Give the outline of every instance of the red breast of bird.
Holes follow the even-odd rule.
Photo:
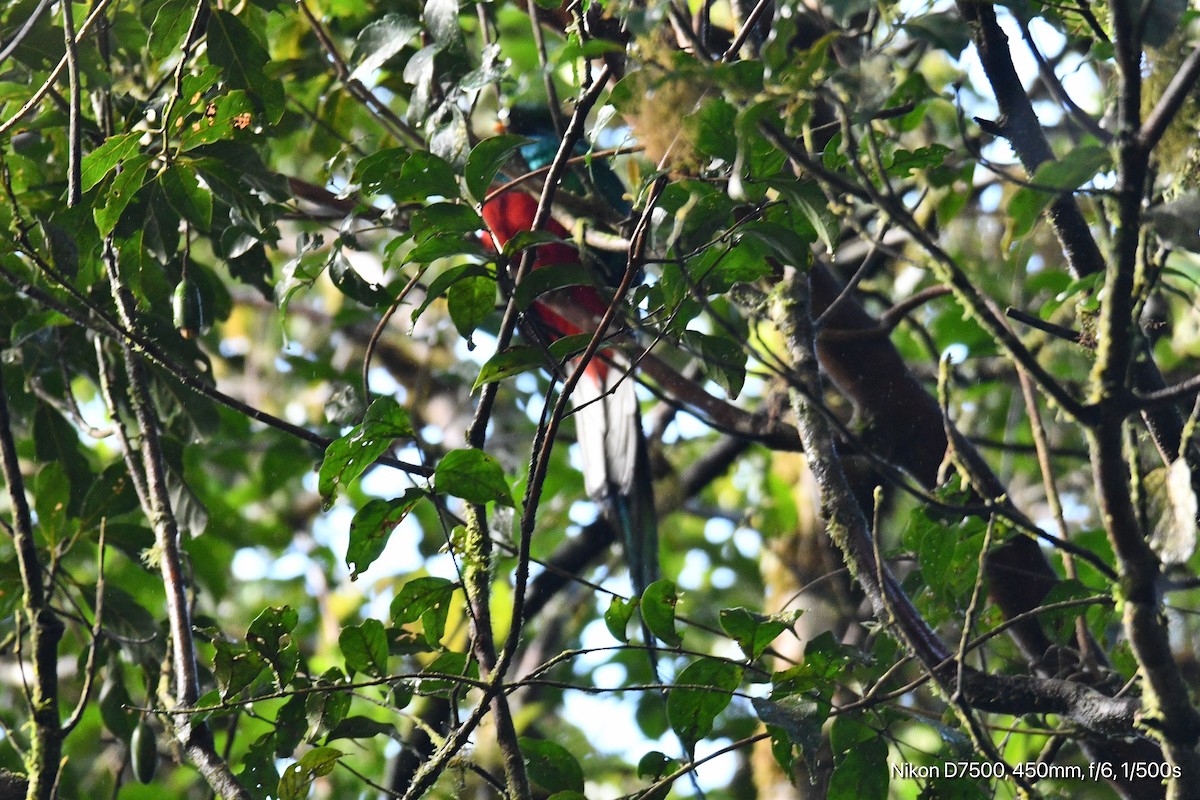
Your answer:
[[[581,317],[587,317],[594,326],[607,310],[607,305],[595,289],[588,286],[573,286],[546,295],[533,303],[531,309],[537,318],[554,334],[565,336],[592,332],[581,324]],[[489,229],[483,236],[484,243],[497,251],[519,233],[531,230],[538,203],[531,195],[516,190],[504,192],[483,205],[482,216]],[[563,243],[551,242],[536,246],[532,269],[554,265],[579,263],[579,256],[574,249]],[[545,231],[561,239],[570,238],[567,229],[551,217],[543,227]],[[586,371],[602,380],[607,368],[602,359],[593,359]]]

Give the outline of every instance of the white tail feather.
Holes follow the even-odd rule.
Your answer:
[[[602,383],[598,385],[592,372],[583,376],[576,387],[572,399],[576,408],[575,417],[577,437],[581,450],[586,491],[591,498],[599,500],[614,494],[629,495],[634,488],[640,424],[634,382],[616,369],[607,369]]]

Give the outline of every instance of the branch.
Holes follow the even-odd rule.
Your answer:
[[[44,12],[50,7],[52,0],[40,0],[39,4],[27,18],[22,26],[4,46],[0,51],[0,63],[4,62],[30,33]]]
[[[76,206],[81,200],[81,94],[76,37],[72,2],[60,2],[62,10],[67,67],[69,84],[68,164],[68,179],[67,204],[69,208]]]
[[[998,105],[1002,122],[1000,133],[1007,139],[1029,175],[1033,175],[1041,164],[1054,159],[1054,155],[1031,103],[1013,66],[1007,38],[997,20],[995,10],[991,4],[974,0],[958,0],[957,5],[962,16],[968,25],[982,65]],[[1104,271],[1104,258],[1073,196],[1067,193],[1059,196],[1050,206],[1049,214],[1052,225],[1067,258],[1069,268],[1076,278]]]
[[[1031,707],[1063,715],[1097,733],[1132,735],[1139,704],[1132,699],[1112,699],[1072,682],[1028,677],[994,676],[971,669],[961,669],[956,661],[917,611],[885,563],[877,560],[869,526],[847,481],[835,449],[833,430],[815,400],[820,392],[808,297],[803,278],[790,271],[776,291],[773,316],[787,342],[804,389],[793,392],[793,400],[810,467],[818,486],[827,531],[843,555],[845,562],[870,602],[877,619],[891,621],[901,641],[952,698],[958,695],[968,707],[1002,713],[1027,713]]]
[[[181,551],[179,544],[180,532],[167,487],[167,472],[159,436],[159,425],[143,364],[132,345],[126,341],[123,345],[124,367],[128,383],[127,396],[139,426],[140,438],[140,459],[149,506],[142,507],[154,531],[160,569],[164,583],[173,659],[174,707],[185,710],[194,706],[200,694],[200,683]],[[206,724],[181,713],[171,715],[175,736],[190,760],[205,777],[215,792],[224,797],[249,800],[250,795],[235,779],[227,763],[215,752],[211,732]],[[111,242],[105,242],[103,256],[114,302],[123,322],[130,329],[134,328],[135,299],[121,280]]]
[[[97,658],[104,635],[103,624],[105,588],[105,563],[107,518],[101,518],[97,544],[97,566],[98,572],[93,603],[93,621],[84,672],[84,681],[76,706],[68,718],[62,725],[63,735],[67,735],[78,725],[89,706],[90,696],[98,669]]]
[[[1191,396],[1200,391],[1200,375],[1196,375],[1171,386],[1155,391],[1137,394],[1134,402],[1139,409],[1150,408],[1155,406],[1168,404]]]
[[[63,624],[53,610],[42,583],[42,568],[35,541],[31,516],[13,434],[5,383],[0,373],[0,464],[14,517],[12,533],[23,587],[23,611],[29,626],[33,660],[34,680],[29,700],[33,729],[31,746],[25,760],[29,783],[28,796],[31,800],[50,800],[54,796],[61,764],[63,733],[59,719],[57,649],[64,630]]]
[[[970,30],[983,67],[997,101],[1003,123],[1000,132],[1008,141],[1029,174],[1033,176],[1038,166],[1054,157],[1039,120],[1014,68],[1004,32],[1000,27],[992,4],[970,0],[958,0],[957,5]],[[1063,249],[1071,273],[1077,278],[1104,272],[1106,262],[1073,195],[1063,193],[1049,207],[1049,216],[1052,227]],[[1137,102],[1128,97],[1121,100],[1122,114],[1131,120],[1118,129],[1118,136],[1124,136],[1123,152],[1133,148],[1146,154],[1162,133],[1155,133],[1173,114],[1166,103],[1182,103],[1186,88],[1197,79],[1193,74],[1200,66],[1192,62],[1200,58],[1194,53],[1186,63],[1179,84],[1173,81],[1160,104],[1162,121],[1155,121],[1153,128],[1139,127],[1136,120],[1140,110],[1140,80]],[[1183,422],[1176,408],[1168,406],[1147,408],[1142,414],[1160,452],[1168,463],[1180,450]],[[1165,386],[1160,370],[1143,343],[1139,343],[1143,357],[1135,359],[1135,387],[1144,392],[1159,391]],[[1132,79],[1137,78],[1141,63],[1138,55],[1129,52],[1129,42],[1118,35],[1117,56],[1122,73]],[[1195,447],[1188,447],[1189,464],[1200,463],[1200,454]],[[1122,340],[1131,340],[1128,329],[1122,336]],[[1126,23],[1114,23],[1115,30]]]
[[[1137,349],[1134,343],[1136,297],[1141,268],[1139,257],[1142,205],[1148,179],[1149,153],[1138,135],[1141,100],[1141,40],[1133,21],[1134,7],[1113,1],[1116,60],[1119,68],[1118,125],[1118,168],[1113,255],[1106,268],[1098,331],[1097,360],[1092,372],[1092,394],[1100,413],[1100,424],[1088,432],[1098,501],[1104,525],[1120,569],[1123,625],[1137,663],[1146,711],[1143,722],[1162,746],[1165,759],[1181,773],[1168,781],[1168,796],[1181,796],[1182,786],[1195,786],[1200,779],[1200,754],[1195,749],[1200,737],[1200,712],[1192,702],[1171,645],[1160,596],[1161,565],[1144,534],[1140,514],[1134,502],[1125,454],[1124,424],[1128,409],[1128,376]]]
[[[1048,63],[1033,38],[1027,20],[1023,17],[1018,19],[1022,37],[1038,66],[1040,78],[1054,97],[1067,111],[1069,116],[1104,144],[1111,143],[1112,137],[1095,119],[1076,104],[1058,78],[1052,65]]]
[[[1200,45],[1192,51],[1176,73],[1153,109],[1143,122],[1137,136],[1140,145],[1149,151],[1157,144],[1192,92],[1200,78]]]

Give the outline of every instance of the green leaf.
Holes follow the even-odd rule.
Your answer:
[[[70,230],[63,225],[71,224],[68,219],[64,218],[61,225],[58,221],[39,220],[39,227],[49,250],[52,263],[60,272],[69,277],[74,278],[79,274],[80,256],[79,243],[76,238],[79,232]],[[70,217],[78,217],[78,211],[70,212]]]
[[[451,46],[462,43],[462,32],[458,22],[459,0],[426,0],[423,15],[427,27],[436,42],[445,46]]]
[[[852,714],[840,714],[835,717],[830,730],[830,745],[833,750],[835,757],[839,757],[865,743],[879,738],[878,731],[863,722],[862,717]]]
[[[379,284],[370,283],[361,276],[345,256],[341,247],[335,247],[331,253],[328,264],[329,277],[335,286],[345,295],[368,307],[382,307],[390,304],[390,299]]]
[[[687,329],[684,333],[684,342],[701,357],[700,365],[705,377],[721,386],[731,399],[736,399],[743,387],[746,375],[746,355],[739,344],[723,336],[715,336]]]
[[[284,106],[283,88],[279,81],[268,76],[265,69],[270,60],[268,52],[259,39],[240,18],[227,11],[217,9],[211,12],[207,28],[207,52],[210,63],[220,68],[226,83],[231,89],[242,89],[260,102],[271,123],[278,121]]]
[[[347,674],[362,673],[377,677],[381,677],[387,674],[388,646],[387,637],[383,624],[377,619],[367,619],[358,626],[348,626],[343,628],[339,636],[339,646],[345,660]]]
[[[772,675],[773,686],[772,697],[776,699],[791,695],[796,695],[826,688],[837,678],[852,660],[850,651],[826,632],[809,641],[805,647],[804,662]]]
[[[81,166],[81,190],[85,192],[90,190],[118,165],[126,163],[140,148],[141,132],[130,132],[109,137],[96,149],[84,156]]]
[[[195,3],[190,0],[166,0],[158,9],[151,25],[148,40],[149,51],[153,57],[160,60],[165,59],[182,48],[184,38],[191,26],[191,22],[197,11]]]
[[[678,768],[678,762],[660,751],[654,750],[648,752],[639,760],[636,773],[639,778],[657,780]]]
[[[482,366],[471,391],[474,391],[485,384],[496,382],[518,374],[548,366],[551,363],[561,363],[583,351],[593,338],[591,334],[577,334],[557,339],[546,348],[527,346],[515,346],[495,354]],[[549,356],[547,361],[547,348]]]
[[[758,659],[770,644],[784,631],[792,628],[802,612],[798,611],[770,616],[766,616],[752,612],[744,608],[730,608],[719,611],[719,618],[722,629],[734,639],[748,659]]]
[[[424,200],[434,197],[453,199],[459,197],[459,189],[454,168],[446,161],[433,153],[419,151],[413,153],[405,160],[401,169],[400,178],[396,185],[397,191],[392,193],[393,200],[397,202],[405,202],[413,200]]]
[[[69,485],[69,493],[61,498],[65,503],[65,514],[75,516],[91,483],[96,479],[82,450],[77,432],[58,412],[45,404],[39,403],[34,414],[33,427],[34,452],[39,462],[48,465],[54,464],[56,470],[61,469]]]
[[[464,653],[445,651],[436,657],[421,673],[430,674],[459,676],[474,680],[479,678],[478,663],[474,658],[469,660]],[[448,692],[463,686],[463,682],[443,678],[423,677],[420,681],[418,689],[423,693],[437,693]]]
[[[242,759],[243,767],[236,777],[243,786],[254,788],[256,797],[267,797],[273,788],[277,791],[280,777],[276,767],[276,760],[274,750],[274,732],[269,730],[253,741]]]
[[[1030,185],[1021,187],[1013,195],[1008,204],[1009,226],[1009,238],[1015,240],[1027,235],[1039,218],[1041,213],[1059,194],[1072,192],[1111,165],[1112,155],[1106,148],[1094,145],[1085,145],[1071,150],[1063,158],[1042,164],[1030,179]]]
[[[466,163],[464,173],[468,193],[478,202],[482,202],[500,170],[515,151],[532,140],[523,136],[506,134],[485,139],[471,150]]]
[[[346,557],[346,566],[351,569],[351,580],[355,580],[381,555],[389,540],[392,532],[427,494],[422,490],[414,487],[407,490],[402,496],[391,500],[372,499],[358,511],[351,522]]]
[[[887,757],[888,748],[885,742],[879,735],[858,743],[845,752],[840,762],[836,764],[830,779],[827,796],[828,800],[887,800],[889,780]]]
[[[914,150],[899,149],[892,153],[887,169],[888,173],[894,176],[903,177],[909,177],[913,170],[930,168],[940,166],[951,151],[949,147],[939,144],[936,144]]]
[[[509,377],[542,367],[546,364],[546,355],[541,349],[529,346],[515,346],[496,353],[483,365],[472,387],[472,392],[487,384],[499,381]]]
[[[289,683],[295,674],[299,659],[298,647],[292,636],[299,619],[298,613],[289,606],[265,608],[251,624],[247,632],[246,641],[250,648],[265,660],[270,666],[275,676],[277,687],[281,689]]]
[[[316,731],[322,728],[328,731],[335,729],[347,717],[352,701],[350,692],[337,689],[346,683],[345,674],[339,669],[335,667],[325,671],[320,677],[315,688],[320,689],[309,694],[305,701],[305,713],[309,723],[310,730]]]
[[[783,252],[782,245],[789,250],[795,249],[789,243],[771,241],[778,238],[777,225],[784,225],[807,244],[838,237],[841,227],[840,219],[828,208],[828,202],[817,184],[805,181],[800,182],[787,179],[766,178],[761,181],[762,185],[776,191],[787,201],[787,205],[780,208],[783,213],[776,212],[767,214],[762,223],[755,221],[743,227],[748,230],[762,229],[764,233],[760,238],[774,249]]]
[[[570,247],[575,247],[572,242],[565,240],[546,230],[522,230],[515,233],[504,245],[503,252],[510,261],[515,260],[519,254],[525,250],[541,244],[552,243],[560,243]],[[544,265],[541,269],[552,265]]]
[[[675,687],[669,690],[667,700],[667,711],[671,726],[680,738],[689,754],[693,755],[696,743],[711,733],[716,716],[727,707],[732,698],[732,693],[740,684],[744,672],[740,666],[726,661],[706,657],[693,662],[680,673],[674,681]]]
[[[627,630],[628,623],[636,607],[635,603],[627,601],[620,596],[614,595],[604,615],[605,624],[610,633],[619,641],[625,643],[629,641]]]
[[[804,758],[810,765],[814,762],[822,741],[822,730],[830,709],[828,704],[818,702],[806,696],[792,695],[776,699],[752,698],[752,703],[759,718],[765,725],[783,734],[786,741],[799,747]],[[776,747],[773,740],[773,749],[778,761],[783,754],[782,749]],[[784,760],[790,762],[790,746]]]
[[[467,264],[450,268],[441,274],[431,282],[426,292],[426,297],[418,308],[413,311],[411,319],[414,323],[433,302],[444,294],[457,281],[479,276],[489,276],[490,274],[484,267],[473,264]]]
[[[470,341],[475,329],[495,310],[496,296],[496,280],[489,275],[471,277],[460,280],[451,285],[447,293],[447,300],[450,316],[459,334]]]
[[[165,263],[176,256],[180,234],[180,217],[166,200],[161,186],[156,180],[137,194],[136,212],[141,212],[141,218],[137,219],[132,213],[123,217],[127,225],[134,223],[139,226],[144,250],[159,262]]]
[[[914,38],[928,42],[957,59],[970,42],[970,32],[960,14],[952,11],[943,11],[912,17],[902,25]]]
[[[125,686],[123,676],[119,670],[110,670],[98,698],[99,711],[105,727],[115,736],[123,742],[128,743],[138,723],[138,714],[127,707],[133,705]]]
[[[452,202],[439,202],[422,209],[413,214],[410,224],[410,230],[415,240],[420,244],[435,238],[449,236],[460,237],[474,233],[484,227],[483,219],[468,205]]]
[[[411,154],[406,148],[391,148],[378,151],[358,161],[355,166],[352,175],[353,181],[359,184],[364,194],[393,194],[402,172],[403,166]]]
[[[280,779],[277,792],[279,800],[306,800],[314,778],[330,774],[344,753],[332,747],[317,747],[307,752],[296,762],[286,768]]]
[[[727,281],[752,281],[769,274],[771,270],[764,256],[772,256],[785,264],[804,268],[811,262],[811,243],[815,237],[810,220],[805,219],[803,224],[798,224],[794,214],[789,214],[787,220],[792,226],[769,220],[759,220],[746,225],[739,231],[738,242],[742,244],[752,241],[760,246],[762,254],[757,260],[757,264],[742,266],[747,275],[725,276]]]
[[[501,465],[496,459],[479,449],[468,448],[451,451],[442,458],[435,471],[434,484],[437,491],[459,497],[471,503],[483,504],[494,501],[505,506],[513,506],[514,502]]]
[[[345,719],[332,729],[326,737],[326,743],[340,738],[357,739],[364,739],[379,735],[391,737],[396,736],[396,729],[392,724],[360,715],[355,715]]]
[[[701,153],[718,158],[732,164],[737,156],[737,138],[729,134],[735,129],[737,110],[723,98],[717,97],[705,100],[697,113],[691,117],[696,127],[695,134],[695,146]]]
[[[213,643],[215,648],[214,663],[214,672],[222,699],[228,700],[238,695],[255,681],[267,666],[267,662],[256,652],[244,646],[227,642],[217,638]]]
[[[483,247],[481,242],[474,237],[446,235],[431,238],[415,246],[408,254],[407,260],[412,263],[428,263],[438,259],[465,256],[471,256],[483,259],[489,258],[491,253]]]
[[[406,582],[390,605],[390,616],[393,624],[397,627],[421,620],[426,640],[430,646],[437,647],[444,633],[445,626],[451,606],[450,602],[457,585],[443,578],[429,576],[412,579]]]
[[[791,775],[795,768],[795,749],[792,741],[782,729],[771,725],[764,725],[770,738],[770,746],[772,755],[784,774]]]
[[[407,414],[392,397],[381,397],[372,403],[365,415],[363,423],[353,427],[349,433],[331,443],[327,448],[320,468],[318,486],[324,509],[330,509],[340,487],[354,480],[380,456],[387,451],[395,439],[412,437],[413,433]]]
[[[522,737],[518,741],[531,780],[545,790],[551,793],[569,791],[582,792],[584,788],[584,776],[583,771],[577,760],[565,747],[552,741]]]
[[[370,23],[358,34],[351,61],[356,64],[351,75],[351,80],[366,81],[372,78],[374,72],[382,67],[397,54],[403,50],[422,30],[420,23],[408,17],[395,13],[387,13],[382,17]]]
[[[677,647],[683,643],[675,628],[675,613],[678,597],[675,584],[667,579],[662,579],[649,585],[644,591],[640,601],[641,616],[647,627],[654,636],[670,646]]]
[[[160,184],[169,204],[182,217],[206,231],[211,225],[213,208],[212,193],[201,186],[194,168],[191,164],[177,160],[159,176]]]
[[[212,101],[202,116],[184,129],[180,139],[180,150],[185,151],[216,142],[231,139],[254,125],[254,115],[258,113],[246,92],[240,89],[231,91]]]
[[[557,363],[561,363],[574,356],[581,354],[591,342],[594,334],[585,333],[561,337],[551,343],[548,348],[552,359]]]
[[[43,465],[31,483],[35,511],[37,515],[39,532],[47,539],[54,543],[68,535],[67,524],[68,515],[67,510],[71,493],[71,485],[63,466],[55,462],[50,462]]]
[[[152,161],[152,157],[146,154],[136,154],[129,158],[111,185],[104,194],[105,202],[103,206],[97,205],[93,211],[93,218],[101,235],[106,237],[113,231],[130,202],[143,186],[145,175]]]

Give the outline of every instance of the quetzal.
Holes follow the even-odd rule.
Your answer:
[[[658,545],[652,479],[633,376],[617,365],[617,354],[604,350],[589,362],[572,396],[576,432],[581,451],[585,489],[622,537],[633,588],[639,594],[658,577]],[[532,303],[528,312],[549,339],[593,332],[610,304],[594,286],[578,285],[548,293]],[[490,231],[484,235],[487,243],[499,250],[519,232],[531,230],[539,202],[519,187],[501,193],[483,205],[482,215]],[[551,163],[560,143],[547,118],[541,126],[535,114],[510,113],[509,130],[533,138],[519,152],[533,170]],[[604,162],[596,158],[590,165],[589,176],[605,201],[622,214],[629,214],[630,207],[623,195],[624,187]],[[584,263],[580,253],[566,244],[554,242],[537,245],[532,262],[533,269],[554,265]],[[542,229],[563,240],[571,238],[566,228],[551,217]],[[582,193],[583,185],[579,175],[568,175],[562,182],[567,190]],[[587,262],[604,271],[604,256]]]

